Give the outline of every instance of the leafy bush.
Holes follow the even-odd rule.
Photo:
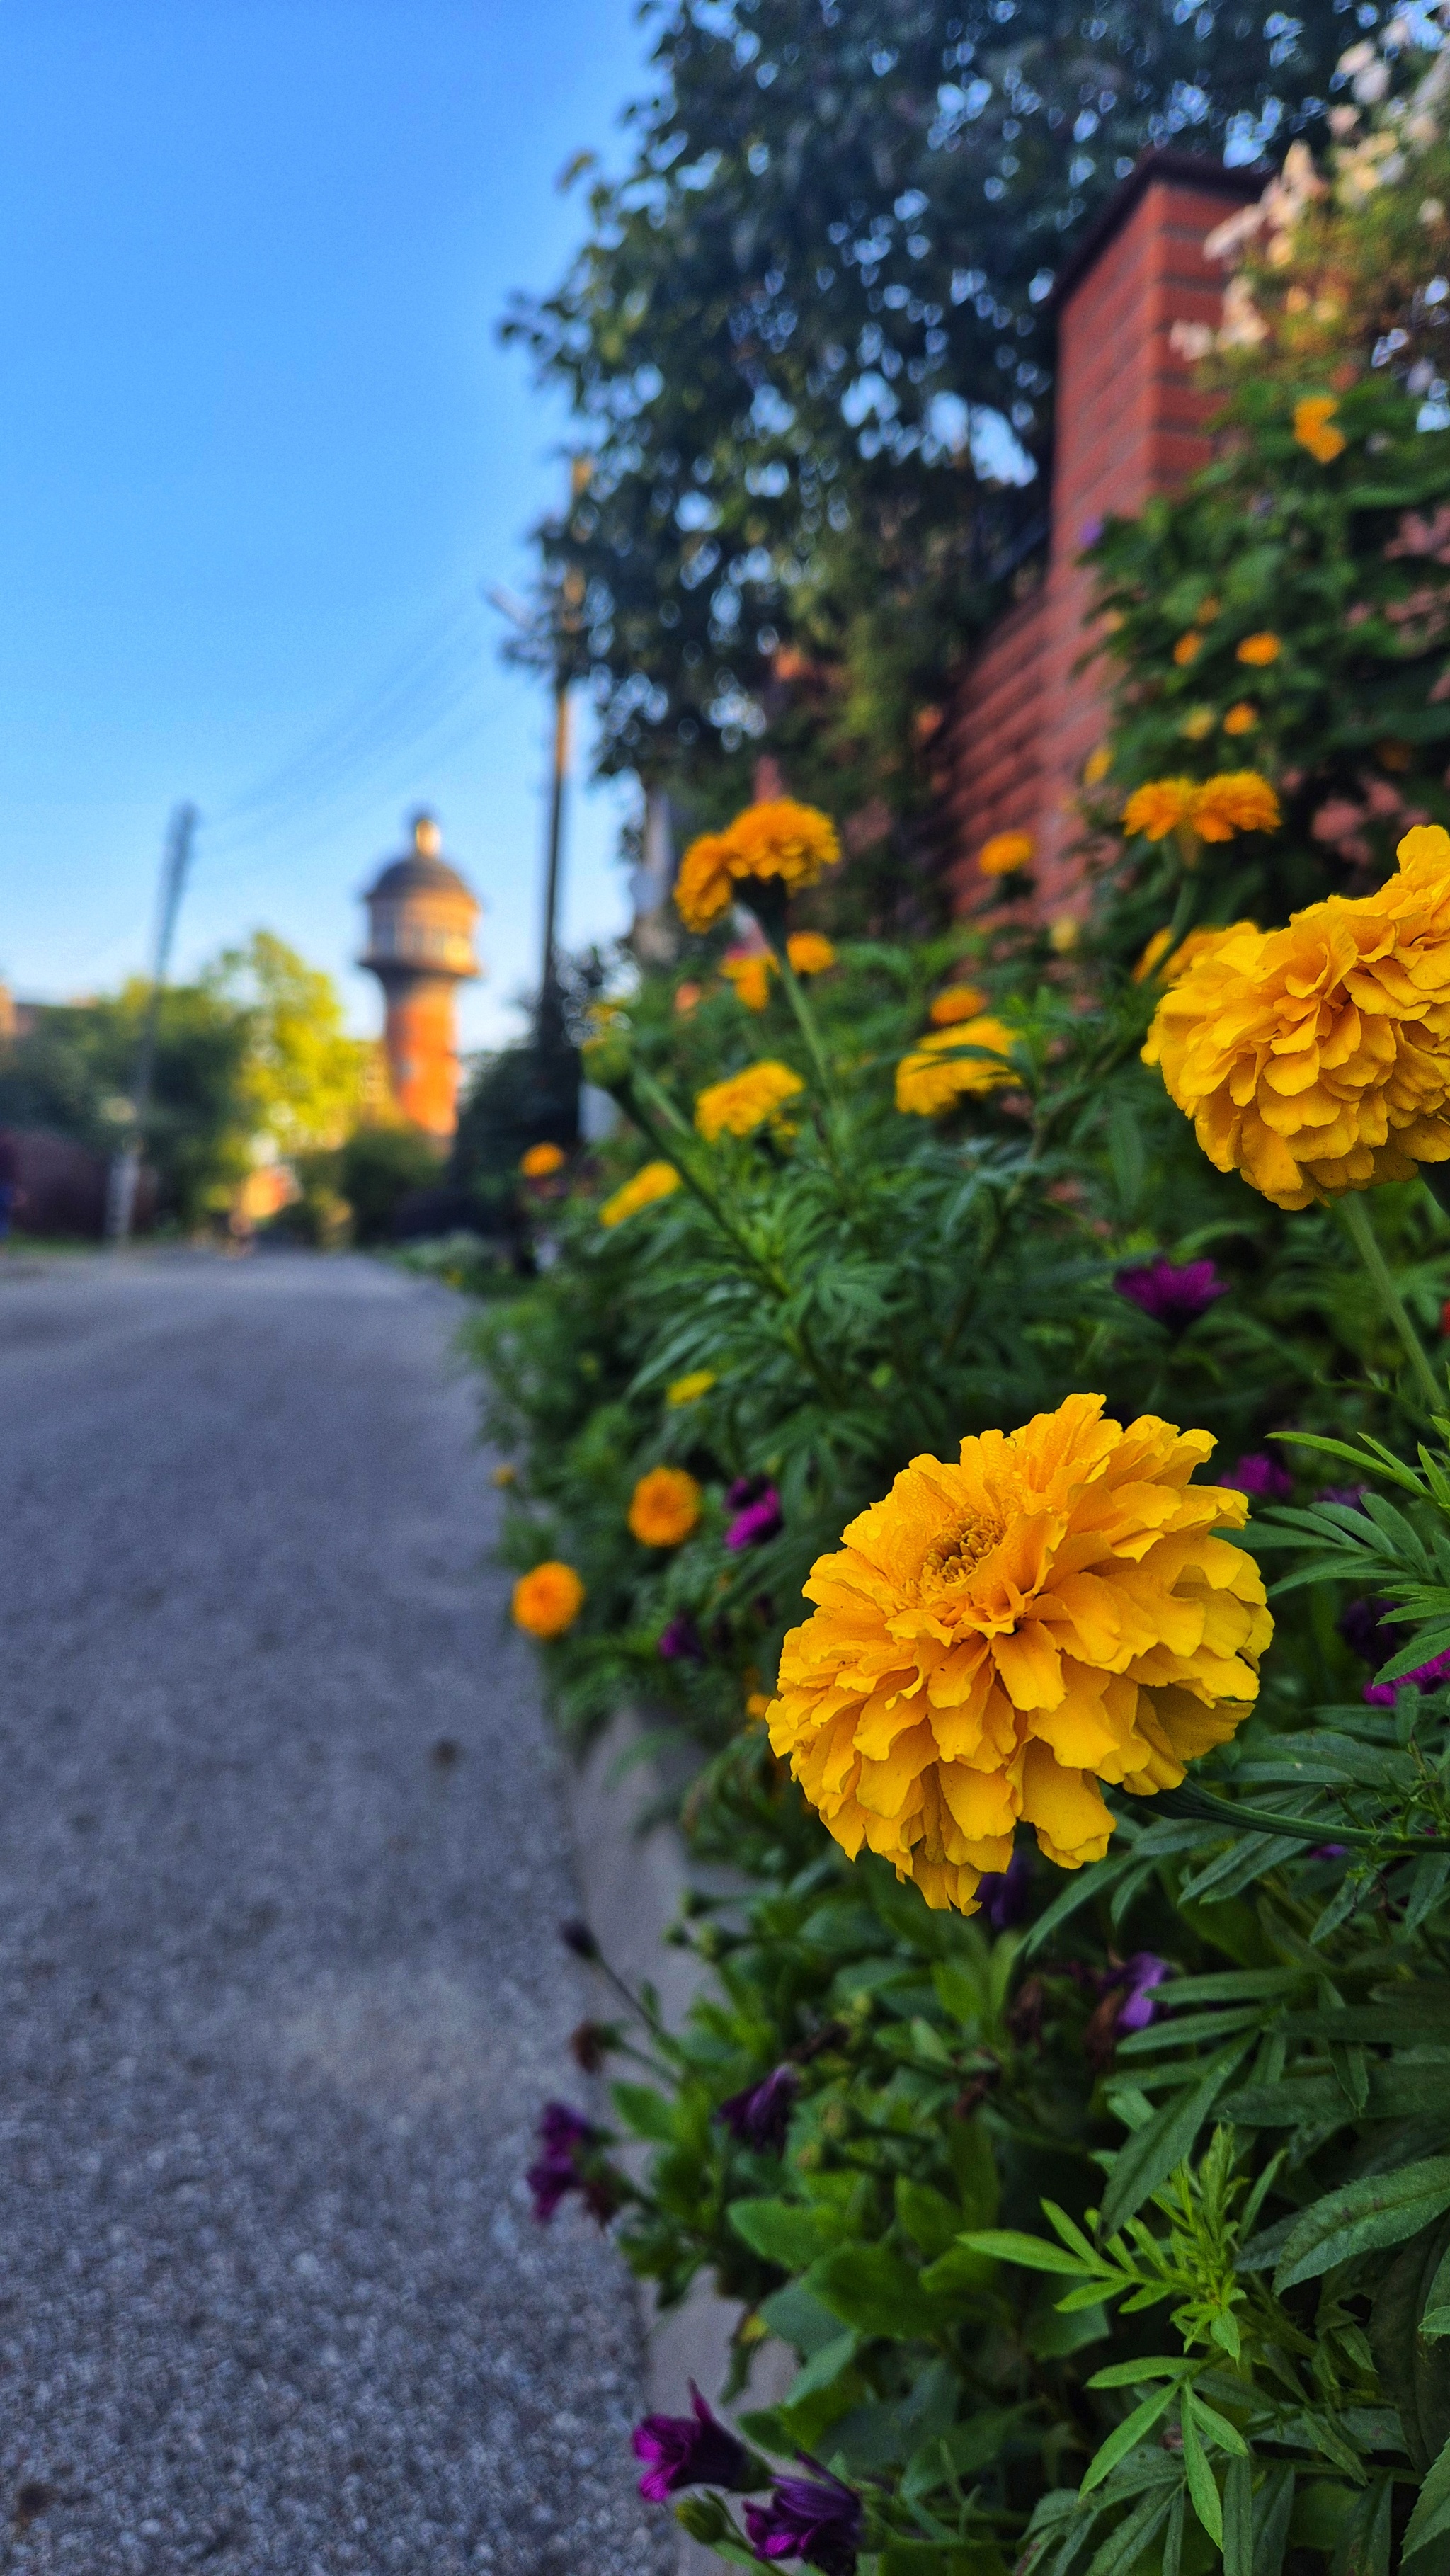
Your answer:
[[[1450,1287],[1450,1235],[1436,1157],[1450,1148],[1450,838],[1420,832],[1385,889],[1386,835],[1444,808],[1436,646],[1402,619],[1405,513],[1440,511],[1445,433],[1350,338],[1338,389],[1266,365],[1229,385],[1225,452],[1188,495],[1100,541],[1124,683],[1103,785],[1092,915],[1065,955],[1012,905],[1009,928],[908,945],[851,942],[806,985],[791,971],[781,879],[730,863],[769,952],[731,958],[723,921],[601,1028],[585,1059],[627,1122],[549,1216],[554,1266],[472,1327],[494,1430],[519,1458],[504,1546],[520,1570],[561,1558],[584,1584],[543,1654],[564,1717],[576,1731],[641,1698],[700,1748],[682,1819],[698,1851],[751,1874],[744,1898],[693,1901],[680,1932],[713,1973],[682,2031],[665,2029],[647,1989],[577,2036],[582,2066],[616,2061],[612,2132],[554,2108],[533,2177],[541,2214],[577,2189],[669,2305],[703,2272],[740,2306],[732,2392],[749,2449],[685,2417],[640,2429],[650,2491],[734,2564],[770,2554],[877,2576],[1164,2576],[1431,2568],[1450,2534],[1450,1979],[1450,1411],[1431,1351]],[[1278,1581],[1261,1687],[1207,1750],[1140,1772],[1077,1752],[1111,1808],[1106,1852],[1073,1870],[1010,1840],[960,1914],[811,1810],[860,1756],[857,1805],[887,1824],[910,1808],[868,1806],[862,1729],[894,1748],[912,1655],[960,1650],[966,1630],[907,1623],[887,1553],[929,1561],[909,1482],[864,1538],[855,1596],[822,1560],[915,1459],[937,1462],[1062,1409],[1089,1388],[1118,1422],[1164,1413],[1219,1443],[1216,1482],[1252,1499],[1242,1542]],[[1321,811],[1350,788],[1374,811],[1350,905],[1310,913],[1281,952],[1229,921],[1252,903],[1266,924],[1346,883]],[[801,1601],[810,1571],[843,1640],[836,1698],[819,1682],[820,1765],[803,1756]],[[1267,1108],[1312,1166],[1328,1179],[1240,1178]],[[1018,1639],[1026,1603],[997,1529],[981,1540],[1005,1603],[977,1626]],[[751,2361],[773,2336],[799,2365],[782,2403],[750,2406]],[[689,1505],[653,1543],[637,1489],[665,1467]],[[1337,200],[1345,274],[1365,277],[1362,186]],[[1203,1037],[1197,1096],[1162,1035],[1185,1021]],[[692,899],[731,856],[714,845],[687,871]],[[1254,695],[1255,726],[1224,732],[1232,690]],[[1373,1161],[1393,1133],[1412,1138],[1394,1181]],[[867,1659],[890,1616],[903,1670]],[[1320,211],[1304,254],[1323,266],[1335,244]],[[1010,1724],[1055,1707],[1025,1682]],[[1272,611],[1276,652],[1239,660]],[[1291,316],[1292,257],[1266,263]],[[1391,720],[1409,763],[1374,762]],[[1406,782],[1374,804],[1369,774]]]

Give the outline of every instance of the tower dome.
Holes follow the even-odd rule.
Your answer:
[[[458,1072],[455,1017],[457,985],[479,975],[472,935],[481,907],[463,877],[443,856],[438,821],[424,809],[411,818],[411,846],[384,866],[365,896],[369,924],[366,951],[358,963],[377,976],[386,998],[385,1045],[392,1088],[398,1107],[412,1123],[441,1138],[451,1135],[456,1125]]]

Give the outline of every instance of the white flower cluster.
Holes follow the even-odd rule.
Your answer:
[[[1320,174],[1305,143],[1296,140],[1258,200],[1236,211],[1206,236],[1206,257],[1230,268],[1219,327],[1181,320],[1170,328],[1170,345],[1181,358],[1195,364],[1215,351],[1256,348],[1271,332],[1241,266],[1251,245],[1260,245],[1267,266],[1284,269],[1292,264],[1296,231],[1310,204],[1331,194],[1345,208],[1357,207],[1380,188],[1404,180],[1417,157],[1440,139],[1450,95],[1450,47],[1441,31],[1450,28],[1450,0],[1436,0],[1435,8],[1397,15],[1372,39],[1359,40],[1343,53],[1337,67],[1355,101],[1334,106],[1328,119],[1335,139],[1329,180]],[[1430,54],[1429,66],[1408,96],[1389,96],[1396,64],[1406,53]],[[1446,223],[1446,209],[1438,197],[1426,196],[1419,209],[1420,222],[1432,230]],[[1323,296],[1313,308],[1318,319],[1332,323],[1340,308]],[[1287,300],[1292,309],[1309,310],[1307,293],[1292,287]]]

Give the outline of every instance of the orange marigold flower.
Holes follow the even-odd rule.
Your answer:
[[[1156,842],[1189,819],[1196,790],[1195,782],[1185,777],[1169,777],[1146,783],[1134,791],[1127,801],[1122,818],[1122,827],[1127,837],[1142,836]]]
[[[922,1038],[917,1047],[897,1064],[895,1087],[896,1108],[904,1113],[930,1116],[950,1107],[959,1096],[980,1094],[1021,1081],[1009,1061],[1016,1034],[999,1019],[987,1016],[936,1029]]]
[[[687,930],[705,932],[728,908],[734,897],[734,877],[730,862],[734,850],[729,834],[712,833],[700,836],[687,848],[680,866],[674,891],[676,905]]]
[[[696,1527],[700,1516],[701,1488],[694,1478],[683,1469],[661,1466],[645,1474],[636,1484],[628,1514],[628,1526],[633,1535],[645,1545],[662,1548],[677,1545]]]
[[[837,961],[837,952],[833,943],[822,934],[807,931],[789,934],[786,944],[788,961],[796,976],[810,976],[828,971]]]
[[[1248,702],[1240,701],[1228,709],[1223,718],[1223,730],[1231,736],[1238,736],[1253,730],[1259,722],[1258,711]]]
[[[1083,784],[1090,789],[1099,784],[1107,777],[1112,765],[1112,755],[1110,745],[1100,744],[1088,755],[1082,774]]]
[[[538,1639],[548,1639],[560,1635],[574,1623],[586,1597],[585,1587],[576,1571],[563,1561],[551,1560],[539,1564],[515,1583],[512,1598],[512,1614],[517,1626]]]
[[[980,873],[990,877],[1005,876],[1029,865],[1035,854],[1035,843],[1032,835],[1024,831],[1008,831],[991,836],[978,851],[976,864]]]
[[[769,1695],[759,1691],[753,1691],[747,1695],[745,1703],[745,1715],[750,1722],[758,1722],[768,1716],[772,1705]]]
[[[971,984],[962,983],[949,986],[935,997],[929,1005],[928,1019],[937,1027],[948,1027],[981,1014],[986,1008],[987,996]]]
[[[1265,933],[1246,922],[1220,933],[1158,1006],[1143,1058],[1158,1065],[1171,1098],[1193,1120],[1200,1146],[1220,1170],[1236,1170],[1266,1197],[1286,1209],[1414,1174],[1417,1163],[1450,1159],[1450,835],[1432,826],[1415,828],[1400,842],[1400,873],[1374,894],[1355,900],[1333,896],[1296,914],[1283,930]]]
[[[1295,406],[1293,416],[1293,436],[1321,464],[1328,464],[1342,453],[1347,443],[1344,432],[1332,425],[1339,408],[1337,399],[1331,396],[1313,396],[1300,399]]]
[[[803,1081],[791,1068],[776,1060],[763,1060],[701,1091],[696,1100],[695,1125],[707,1142],[715,1142],[725,1131],[743,1138],[758,1129],[788,1099],[805,1090]]]
[[[763,1012],[768,1005],[770,980],[775,963],[767,951],[730,951],[721,961],[721,971],[733,987],[737,997],[744,1007],[753,1012]]]
[[[1190,630],[1179,638],[1173,648],[1173,662],[1180,667],[1186,667],[1196,659],[1202,648],[1203,638],[1198,632]]]
[[[1266,667],[1278,658],[1283,649],[1281,639],[1271,631],[1261,631],[1244,638],[1236,649],[1236,657],[1240,663],[1255,667]]]
[[[563,1150],[555,1142],[541,1142],[529,1148],[520,1159],[519,1170],[523,1178],[534,1179],[547,1177],[562,1169],[567,1159]]]
[[[1282,821],[1277,797],[1270,783],[1253,770],[1220,773],[1194,789],[1188,820],[1204,842],[1226,842],[1242,832],[1279,830]]]
[[[613,1228],[644,1208],[669,1196],[681,1186],[680,1175],[673,1165],[660,1160],[648,1163],[619,1188],[600,1208],[600,1222],[607,1228]]]
[[[1244,1524],[1246,1496],[1188,1480],[1213,1449],[1213,1436],[1145,1416],[1126,1427],[1103,1417],[1103,1397],[1078,1393],[1015,1432],[967,1436],[955,1464],[920,1455],[844,1533],[840,1552],[818,1559],[804,1591],[817,1608],[784,1642],[769,1735],[834,1837],[853,1859],[865,1844],[918,1886],[929,1905],[972,1911],[980,1874],[1006,1868],[1019,1819],[1031,1823],[1048,1858],[1070,1869],[1103,1855],[1114,1827],[1099,1782],[1147,1794],[1180,1784],[1187,1762],[1232,1737],[1257,1693],[1257,1664],[1273,1632],[1254,1558],[1212,1532]]]
[[[673,1007],[676,1015],[687,1016],[695,1010],[702,997],[702,988],[697,981],[686,979],[677,986],[674,996]]]

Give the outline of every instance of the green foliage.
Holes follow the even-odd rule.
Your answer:
[[[250,1029],[246,1012],[204,983],[170,988],[162,998],[147,1136],[147,1158],[158,1175],[160,1216],[189,1229],[222,1207],[250,1164],[251,1121],[246,1098]],[[52,1129],[100,1154],[112,1154],[125,1130],[149,987],[137,980],[117,998],[41,1008],[31,1031],[0,1052],[0,1124]]]
[[[355,1239],[364,1246],[390,1241],[400,1205],[410,1193],[436,1185],[443,1169],[443,1151],[433,1139],[416,1128],[400,1125],[366,1125],[358,1127],[342,1146],[335,1159],[336,1187],[351,1213]]]
[[[284,1157],[337,1146],[357,1123],[362,1110],[367,1070],[374,1048],[347,1035],[342,1001],[330,976],[312,967],[273,933],[258,929],[244,946],[223,952],[206,978],[207,989],[245,1012],[249,1034],[244,1086],[256,1128]]]
[[[716,815],[741,802],[756,748],[784,756],[794,786],[848,812],[874,796],[910,818],[929,789],[921,754],[952,663],[1000,602],[1005,577],[1042,516],[1038,490],[1003,483],[999,456],[974,469],[971,438],[987,421],[1012,431],[1038,463],[1048,457],[1055,328],[1047,291],[1095,211],[1144,146],[1184,137],[1212,155],[1233,134],[1317,131],[1345,21],[1323,0],[1292,18],[1174,11],[1116,0],[1085,16],[1074,0],[837,0],[803,9],[793,0],[675,0],[654,8],[654,88],[629,114],[633,153],[621,178],[591,181],[588,239],[555,295],[520,304],[508,327],[572,404],[595,469],[587,492],[545,536],[559,652],[594,678],[603,714],[605,764],[672,780]],[[896,879],[911,835],[894,843]]]
[[[718,941],[687,948],[684,981],[650,976],[585,1057],[626,1121],[547,1215],[554,1267],[473,1325],[494,1430],[519,1460],[504,1547],[519,1567],[561,1555],[584,1577],[584,1610],[544,1658],[562,1716],[578,1732],[630,1698],[702,1757],[681,1818],[699,1854],[746,1874],[739,1896],[692,1902],[679,1932],[709,1972],[681,2030],[665,2029],[648,1990],[592,2038],[615,2063],[614,2118],[642,2149],[617,2176],[619,2242],[669,2306],[704,2272],[739,2306],[733,2389],[748,2437],[782,2464],[804,2451],[861,2496],[864,2572],[966,2576],[1375,2576],[1443,2560],[1450,2505],[1450,1664],[1450,1417],[1426,1343],[1445,1331],[1450,1221],[1424,1180],[1289,1217],[1211,1167],[1140,1054],[1159,986],[1131,972],[1146,937],[1255,909],[1266,922],[1344,881],[1325,805],[1357,796],[1378,868],[1397,824],[1444,810],[1438,559],[1447,433],[1419,421],[1417,389],[1357,342],[1344,352],[1339,454],[1321,459],[1295,430],[1296,401],[1327,386],[1287,337],[1259,373],[1234,376],[1218,461],[1185,496],[1102,538],[1121,676],[1103,826],[1134,784],[1260,762],[1284,800],[1280,834],[1108,847],[1081,942],[1066,960],[1034,929],[897,943],[857,938],[806,992],[781,965],[759,1014],[714,979]],[[1067,1875],[1021,1848],[974,1920],[933,1912],[877,1858],[845,1862],[776,1760],[758,1720],[813,1563],[911,1457],[1023,1421],[1088,1388],[1121,1420],[1155,1412],[1215,1434],[1219,1468],[1260,1499],[1244,1539],[1281,1578],[1261,1696],[1232,1739],[1155,1796],[1109,1787],[1115,1830],[1105,1859]],[[896,1107],[896,1074],[945,978],[964,972],[1012,1031],[1013,1081],[921,1119]],[[1435,224],[1339,210],[1314,251],[1368,282],[1370,234],[1394,252],[1386,298],[1435,257]],[[707,1144],[694,1115],[703,1088],[764,1058],[800,1077],[785,1116]],[[1211,1260],[1226,1294],[1171,1330],[1123,1293],[1125,1271],[1156,1256]],[[645,1549],[627,1529],[634,1482],[664,1461],[697,1479],[700,1518],[677,1548]],[[668,1161],[680,1186],[616,1225],[600,1204],[641,1161]],[[750,2555],[728,2496],[693,2500],[689,2527],[734,2564]],[[751,2362],[771,2337],[795,2357],[785,2397],[751,2407]],[[1237,645],[1271,630],[1278,654],[1241,664]],[[628,207],[614,248],[645,257]],[[1227,733],[1229,707],[1252,702],[1256,727]]]

